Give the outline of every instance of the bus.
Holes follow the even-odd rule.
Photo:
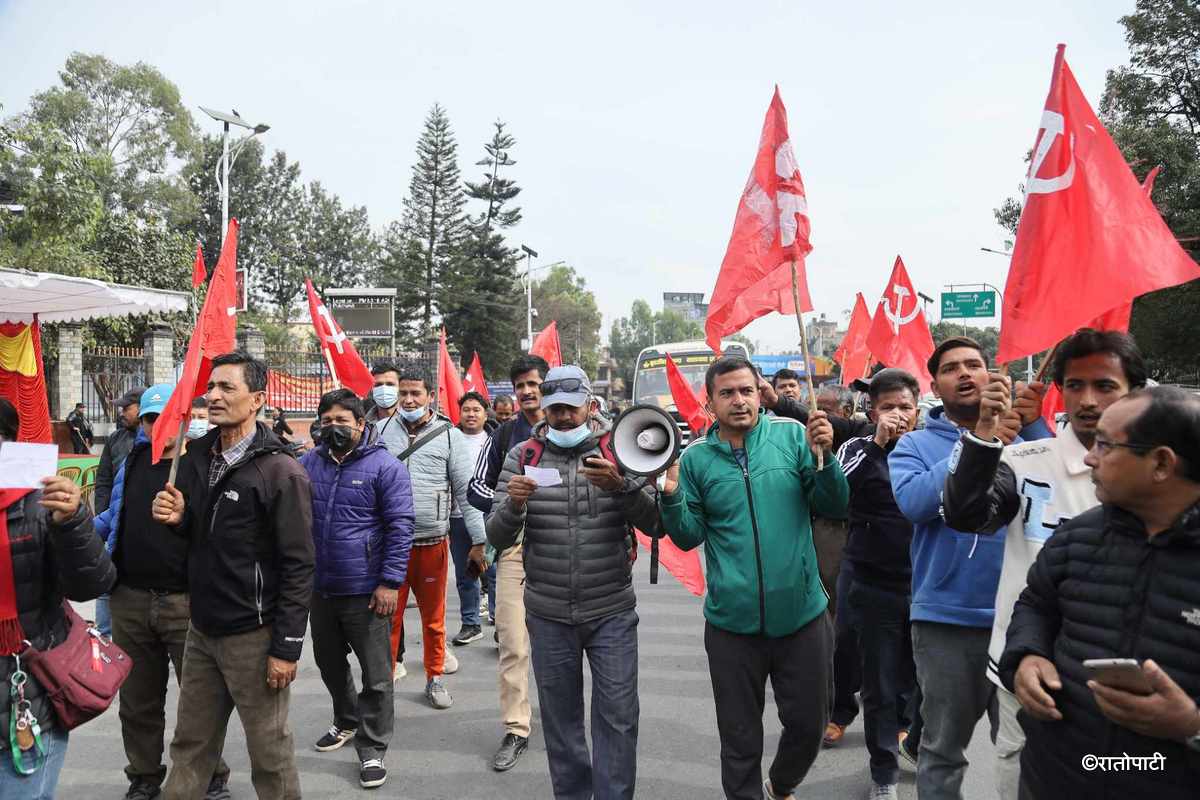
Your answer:
[[[666,355],[670,355],[699,398],[703,396],[705,372],[717,356],[703,340],[659,344],[643,349],[638,356],[634,372],[631,397],[635,404],[654,404],[670,413],[683,433],[685,442],[691,437],[687,424],[677,412],[668,384],[666,370]],[[722,341],[723,355],[735,355],[750,358],[747,346],[735,341]]]

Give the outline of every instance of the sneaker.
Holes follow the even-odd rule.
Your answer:
[[[481,626],[477,625],[463,625],[458,634],[452,641],[453,646],[464,646],[483,637]]]
[[[486,615],[486,625],[494,627],[496,624],[493,614],[490,613]]]
[[[360,785],[364,788],[374,788],[382,785],[386,782],[387,776],[387,771],[381,759],[375,758],[362,760],[360,768]]]
[[[160,795],[161,791],[160,787],[156,784],[139,779],[134,779],[131,784],[125,796],[125,800],[152,800]]]
[[[220,777],[214,776],[211,780],[204,796],[204,800],[232,800],[232,796],[227,786],[226,779]]]
[[[513,733],[507,733],[503,739],[500,747],[494,756],[492,762],[493,769],[500,772],[509,770],[515,765],[520,756],[524,753],[528,746],[528,737],[523,737]]]
[[[355,735],[355,730],[346,730],[340,729],[334,725],[314,744],[316,751],[321,752],[327,752],[336,750],[340,748]]]
[[[897,784],[873,784],[873,785],[867,796],[867,800],[898,800],[897,788]]]
[[[440,676],[432,677],[428,682],[425,693],[433,708],[441,710],[450,708],[453,702],[450,694],[444,685]]]
[[[827,724],[822,741],[822,746],[826,748],[834,747],[841,741],[845,734],[846,726],[840,725],[832,721]]]
[[[459,662],[456,656],[450,651],[446,649],[444,660],[443,675],[448,675],[455,674],[459,669]]]
[[[393,675],[393,683],[394,683],[407,676],[407,670],[403,662],[397,662],[394,668]]]
[[[769,779],[764,781],[763,787],[765,796],[768,800],[795,800],[795,794],[780,795],[775,793]]]
[[[916,769],[919,755],[917,749],[908,744],[909,738],[908,731],[900,731],[899,736],[899,745],[898,750],[900,758],[900,765],[903,767],[909,767],[914,771]]]

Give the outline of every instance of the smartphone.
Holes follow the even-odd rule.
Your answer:
[[[1136,659],[1115,658],[1113,659],[1091,659],[1083,661],[1084,668],[1088,671],[1090,678],[1103,685],[1141,695],[1153,694],[1153,689]]]
[[[605,459],[599,456],[590,456],[583,459],[583,462],[586,467],[594,469],[599,469],[604,467]]]

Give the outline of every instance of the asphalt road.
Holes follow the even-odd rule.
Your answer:
[[[534,729],[529,750],[512,771],[497,775],[488,764],[504,732],[498,723],[496,649],[489,637],[455,650],[461,665],[458,673],[445,679],[455,701],[451,710],[435,711],[424,700],[419,644],[411,633],[421,630],[415,608],[409,608],[408,676],[395,685],[396,729],[387,763],[389,783],[371,793],[382,797],[427,800],[462,798],[485,800],[552,797],[533,686]],[[635,578],[639,599],[639,675],[641,706],[638,775],[638,796],[663,800],[719,799],[719,742],[702,638],[701,600],[690,595],[664,571],[659,586],[648,583],[648,558],[638,559]],[[331,724],[331,705],[307,644],[293,691],[290,718],[297,748],[297,759],[305,799],[346,797],[365,792],[357,784],[357,764],[352,746],[330,753],[316,753],[311,745]],[[73,733],[57,796],[74,800],[117,800],[128,787],[122,771],[125,762],[116,705],[107,713]],[[864,798],[871,784],[861,718],[851,726],[839,747],[822,752],[796,798]],[[966,800],[994,799],[990,745],[986,722],[978,727],[967,756],[972,763],[963,788]],[[243,732],[238,722],[230,722],[225,754],[233,771],[230,788],[237,800],[253,798]],[[773,755],[780,728],[770,691],[765,716],[767,765]],[[448,604],[448,629],[457,632],[458,602],[452,587]],[[167,703],[167,741],[172,736],[177,695],[173,687]],[[912,772],[903,772],[899,797],[916,798]]]

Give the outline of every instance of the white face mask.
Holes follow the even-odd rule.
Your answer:
[[[552,428],[547,429],[547,436],[548,440],[563,449],[572,449],[587,439],[590,434],[590,428],[587,422],[577,427],[566,431],[562,431]]]
[[[398,413],[404,421],[412,423],[417,422],[424,418],[428,410],[428,406],[421,406],[413,410],[400,409]]]
[[[383,409],[387,409],[396,405],[398,398],[398,386],[380,385],[372,388],[372,398],[377,406]]]
[[[194,419],[190,421],[185,435],[188,440],[198,439],[207,434],[211,427],[207,420],[201,419]]]

